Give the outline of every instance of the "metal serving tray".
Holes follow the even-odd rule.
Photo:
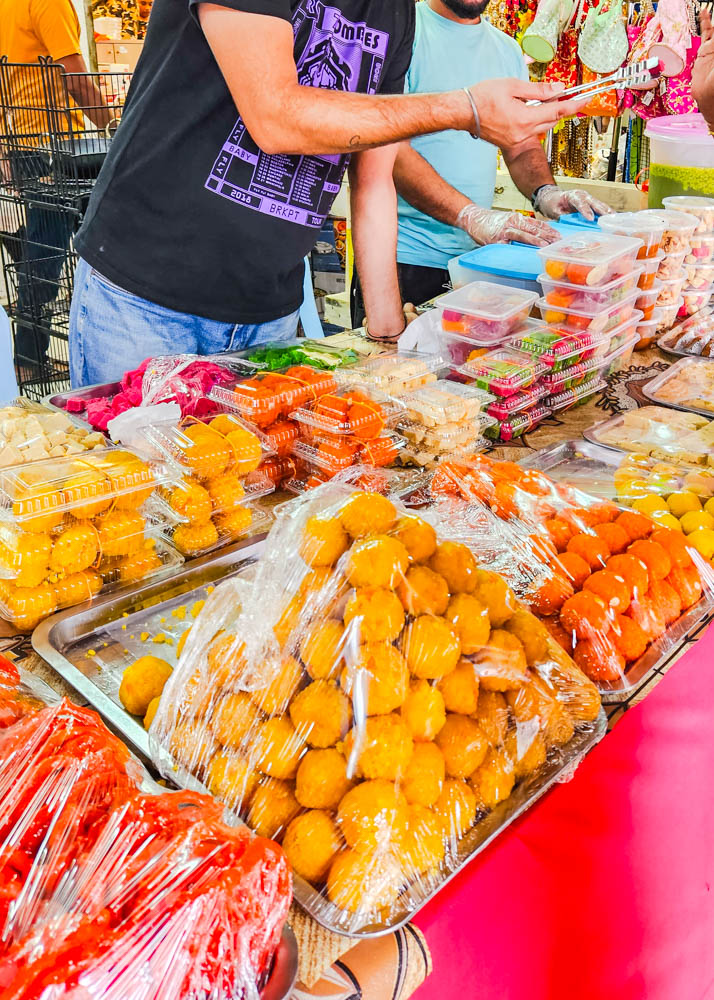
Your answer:
[[[189,615],[184,621],[170,615],[174,609],[205,597],[207,587],[233,574],[244,572],[260,553],[265,538],[259,536],[238,543],[212,554],[185,564],[176,574],[140,587],[126,587],[91,602],[87,602],[49,618],[35,629],[32,638],[33,649],[101,714],[111,729],[124,739],[145,763],[151,763],[148,735],[140,721],[126,712],[119,701],[118,692],[122,671],[127,664],[125,648],[133,648],[135,656],[151,653],[175,657],[175,647],[168,643],[154,644],[151,639],[161,632],[174,639],[194,621]],[[117,639],[117,629],[122,637],[121,645]],[[141,640],[142,633],[148,633],[146,641]]]
[[[542,471],[557,482],[565,482],[599,499],[616,499],[613,474],[619,466],[623,452],[614,449],[584,441],[570,441],[555,445],[520,460],[522,466]],[[667,629],[627,671],[626,682],[617,687],[599,688],[604,704],[615,704],[626,700],[655,674],[665,668],[702,627],[714,620],[714,593],[705,596]],[[594,478],[595,488],[591,485]]]
[[[170,612],[203,596],[207,586],[231,575],[246,573],[253,560],[260,554],[263,541],[251,541],[189,564],[169,581],[113,594],[111,598],[84,605],[50,618],[36,629],[32,638],[34,649],[103,716],[106,722],[146,763],[151,761],[148,735],[139,721],[124,710],[117,697],[125,655],[113,635],[120,628],[123,635],[155,634],[157,630],[169,633],[175,620]],[[294,876],[294,899],[325,928],[355,938],[383,936],[406,923],[450,881],[450,880],[574,766],[606,734],[607,722],[603,711],[594,724],[582,727],[566,747],[553,751],[542,769],[515,789],[511,797],[483,819],[459,842],[458,851],[441,865],[428,883],[406,889],[390,914],[389,921],[350,932],[340,920],[341,912],[301,878]],[[177,771],[177,779],[193,789],[207,791],[196,779]],[[143,646],[143,653],[166,651],[166,645],[157,648],[149,641]],[[272,1000],[272,994],[264,993],[264,1000]],[[192,618],[180,624],[189,625]],[[95,656],[87,655],[91,648]]]
[[[664,352],[676,357],[699,358],[702,356],[679,348],[673,345],[673,338],[695,325],[706,321],[709,326],[714,330],[714,310],[709,307],[700,311],[678,324],[658,339],[657,346]]]
[[[692,365],[696,366],[708,363],[714,368],[714,358],[697,358],[693,356],[687,356],[674,364],[668,369],[656,376],[644,385],[642,390],[646,398],[657,405],[668,407],[687,412],[692,412],[708,418],[714,418],[714,405],[709,409],[697,407],[662,399],[658,394],[663,385],[682,371]]]
[[[602,433],[611,429],[618,427],[624,423],[624,414],[619,414],[605,420],[599,421],[583,431],[583,436],[586,441],[599,446],[613,451],[620,456],[633,453],[635,449],[625,449],[613,444],[607,443],[601,440]],[[666,460],[675,464],[683,465],[704,466],[705,462],[687,462],[678,459],[673,456],[668,456]],[[706,415],[711,417],[711,414]]]

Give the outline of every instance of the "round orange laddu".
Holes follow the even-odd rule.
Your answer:
[[[359,776],[369,779],[383,779],[394,781],[402,778],[411,759],[414,743],[408,728],[399,714],[390,714],[370,716],[365,722],[363,731],[356,732],[353,728],[345,739],[344,748],[345,755],[349,759],[357,741],[359,748],[357,771]]]
[[[601,570],[592,574],[585,582],[583,589],[598,596],[604,603],[607,608],[615,612],[624,613],[630,605],[631,593],[628,584],[620,577],[608,570]]]
[[[412,681],[409,692],[401,708],[401,714],[414,740],[424,742],[433,740],[441,729],[446,719],[446,711],[443,696],[436,686],[431,685],[426,679]]]
[[[401,789],[408,803],[414,805],[420,805],[430,807],[435,804],[441,792],[445,778],[445,764],[444,757],[436,743],[428,742],[415,744],[412,757],[406,770],[401,785]]]
[[[352,720],[352,712],[349,700],[339,688],[329,681],[323,680],[316,680],[297,694],[290,705],[289,712],[293,724],[310,746],[320,748],[332,747],[347,733]]]
[[[345,606],[344,619],[345,626],[354,621],[359,631],[359,642],[395,641],[401,633],[405,620],[404,609],[400,600],[393,591],[382,588],[361,588],[353,591]]]
[[[394,589],[403,578],[409,564],[408,552],[402,543],[395,538],[385,535],[376,535],[355,541],[351,547],[345,571],[348,580],[355,587],[376,587]]]
[[[602,540],[607,546],[612,554],[615,555],[625,552],[630,543],[630,537],[621,524],[607,522],[595,526],[593,530]]]
[[[605,568],[607,561],[610,557],[611,553],[607,545],[598,535],[581,533],[573,536],[567,546],[567,551],[580,556],[590,567],[593,571]]]
[[[418,678],[434,679],[443,677],[456,667],[461,651],[459,638],[455,630],[445,618],[424,615],[417,618],[407,626],[402,635],[400,645],[410,671]]]
[[[427,567],[422,565],[415,565],[407,570],[403,580],[398,584],[397,591],[398,596],[403,606],[410,616],[415,616],[424,614],[445,615],[449,602],[449,587],[445,578]]]
[[[437,544],[436,532],[430,524],[417,516],[402,516],[397,522],[394,531],[394,536],[400,540],[407,550],[412,561],[417,563],[426,562],[434,554]]]
[[[446,847],[441,817],[427,807],[420,805],[411,805],[408,810],[407,828],[403,837],[399,855],[408,878],[418,876],[439,865],[444,858]]]
[[[565,629],[575,634],[578,639],[587,639],[592,638],[594,634],[606,633],[610,627],[610,621],[605,603],[602,599],[594,594],[583,591],[566,601],[560,612],[560,621]]]
[[[336,810],[341,800],[353,786],[353,782],[347,778],[347,763],[342,753],[335,748],[309,750],[302,758],[299,764],[296,777],[295,794],[299,803],[306,808]]]
[[[348,845],[359,852],[385,851],[390,845],[399,843],[406,827],[407,817],[407,804],[403,795],[397,788],[393,780],[375,779],[362,782],[346,793],[338,807],[338,825]]]
[[[313,568],[333,566],[349,547],[350,540],[341,522],[338,518],[322,515],[318,515],[308,519],[304,529],[300,545],[300,554],[306,563]]]
[[[622,578],[628,586],[632,597],[636,598],[645,594],[649,587],[649,576],[646,565],[635,556],[628,553],[623,555],[617,555],[610,558],[607,563],[607,570]]]
[[[614,641],[607,635],[599,635],[592,639],[582,639],[577,643],[574,654],[574,660],[583,672],[594,682],[615,683],[624,677],[626,666],[624,657],[618,650]]]
[[[438,682],[438,687],[442,694],[446,708],[448,712],[466,715],[472,715],[477,711],[479,684],[474,665],[470,660],[462,657],[456,668]]]
[[[308,672],[313,679],[325,679],[338,674],[342,666],[343,654],[344,629],[341,623],[331,619],[323,621],[318,621],[308,629],[300,645],[300,656]]]
[[[361,645],[356,671],[364,671],[364,678],[367,683],[367,715],[383,715],[395,711],[405,702],[409,689],[409,673],[405,660],[397,649],[390,642],[377,642]],[[354,677],[361,676],[352,669],[344,668],[341,677],[341,686],[350,697],[354,697]]]
[[[453,596],[449,601],[445,616],[460,639],[461,653],[466,656],[473,654],[488,642],[490,631],[490,622],[487,608],[475,597],[468,594],[461,593]]]
[[[354,539],[362,538],[368,535],[384,535],[392,529],[397,521],[397,511],[392,502],[385,497],[378,493],[356,492],[345,502],[338,512],[338,516],[346,532]]]
[[[466,779],[478,767],[482,764],[488,751],[488,741],[475,720],[463,715],[450,713],[435,740],[444,757],[447,776],[454,778]]]
[[[650,584],[650,588],[647,595],[662,614],[666,625],[669,626],[679,618],[682,612],[682,603],[680,597],[672,586],[665,580],[655,580]]]
[[[282,843],[283,849],[294,872],[314,885],[322,883],[326,878],[335,857],[342,846],[343,841],[336,823],[326,811],[312,810],[293,819],[287,828]]]
[[[446,580],[449,591],[452,595],[458,593],[472,593],[476,584],[477,565],[476,560],[467,546],[453,542],[447,541],[438,544],[435,552],[431,557],[429,564],[430,568]]]
[[[633,662],[643,655],[649,644],[648,636],[634,620],[626,615],[616,614],[613,619],[612,638],[615,647],[628,663]]]

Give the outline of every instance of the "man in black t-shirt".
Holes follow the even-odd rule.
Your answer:
[[[580,106],[570,101],[528,107],[525,100],[554,97],[553,88],[510,80],[447,94],[403,96],[402,92],[413,44],[414,0],[168,0],[156,0],[121,124],[100,175],[76,244],[81,257],[75,280],[70,332],[71,375],[74,385],[111,380],[150,355],[183,352],[212,353],[294,335],[303,287],[303,259],[313,245],[349,165],[351,182],[355,252],[363,286],[370,333],[376,339],[397,340],[405,326],[396,275],[396,199],[392,171],[399,140],[454,127],[512,146],[528,140]]]

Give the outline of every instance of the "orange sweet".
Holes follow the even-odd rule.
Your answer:
[[[546,297],[546,302],[556,308],[566,309],[571,306],[575,298],[575,294],[563,289],[557,287],[549,291]]]
[[[620,511],[616,504],[610,501],[604,500],[590,505],[589,512],[591,517],[595,519],[595,525],[607,524],[615,521],[619,515]]]
[[[645,515],[634,511],[626,511],[619,515],[615,523],[620,525],[625,530],[632,541],[646,538],[651,534],[654,527],[654,522]]]
[[[606,606],[603,600],[594,594],[583,591],[566,601],[560,612],[560,620],[564,628],[574,633],[578,639],[591,639],[594,633],[603,633],[608,631],[610,624]]]
[[[665,631],[666,625],[664,615],[648,594],[634,598],[627,613],[629,617],[639,625],[650,641],[654,641]]]
[[[169,506],[178,513],[183,516],[192,524],[204,523],[210,518],[212,510],[211,498],[205,488],[192,479],[186,478],[175,488],[170,493],[168,499]]]
[[[506,520],[518,517],[520,507],[519,502],[519,487],[513,483],[504,481],[496,482],[493,498],[491,502],[491,508],[494,514],[503,519]]]
[[[477,565],[476,560],[467,546],[456,542],[446,541],[437,545],[436,550],[429,561],[429,565],[432,570],[446,579],[451,594],[460,593],[472,593],[476,585],[477,577]]]
[[[87,569],[95,562],[100,553],[99,536],[97,530],[91,521],[77,521],[74,525],[65,529],[54,541],[50,557],[49,566],[52,571],[69,574],[77,573]]]
[[[567,551],[580,556],[589,565],[592,570],[598,570],[604,568],[611,553],[606,543],[596,535],[581,533],[573,536],[567,546]]]
[[[376,535],[355,541],[351,548],[345,572],[350,583],[355,587],[376,587],[392,589],[402,580],[409,565],[408,552],[402,543],[388,535]]]
[[[397,588],[397,594],[402,604],[409,615],[416,616],[423,614],[444,615],[449,603],[449,587],[444,577],[423,565],[416,565],[408,569],[403,580],[399,584]]]
[[[622,526],[616,523],[603,523],[595,526],[593,530],[603,540],[610,550],[613,555],[619,554],[625,552],[630,542],[630,537]]]
[[[649,585],[649,576],[646,565],[634,555],[626,554],[613,556],[608,560],[606,568],[617,576],[621,577],[629,587],[632,597],[643,596],[647,592]]]
[[[552,572],[539,586],[535,593],[529,595],[529,600],[532,610],[539,615],[547,616],[559,611],[567,600],[573,596],[574,590],[572,583],[562,574],[558,572]]]
[[[560,513],[562,518],[573,525],[576,532],[584,532],[588,529],[592,529],[599,521],[598,516],[590,510],[582,507],[572,507]]]
[[[570,581],[575,591],[582,589],[585,581],[591,572],[591,567],[583,558],[575,553],[566,551],[558,556],[557,560],[554,560],[551,565],[554,570],[561,573],[564,577]]]
[[[647,566],[650,582],[666,579],[672,568],[672,561],[667,550],[656,541],[646,540],[637,540],[629,548],[627,553],[640,559]]]
[[[608,570],[601,570],[592,574],[585,582],[583,590],[594,594],[602,599],[606,606],[613,611],[620,613],[624,613],[630,605],[631,597],[630,588],[622,578]]]
[[[613,621],[612,638],[617,649],[628,663],[633,662],[643,655],[647,648],[649,640],[647,635],[636,621],[626,615],[616,614]]]
[[[556,547],[558,552],[565,552],[568,543],[575,533],[574,527],[562,518],[556,517],[545,520],[544,524],[545,528]]]
[[[557,616],[552,616],[543,619],[543,623],[554,640],[571,656],[573,649],[573,641],[572,634],[564,629]]]
[[[586,639],[579,641],[575,649],[574,656],[575,662],[586,675],[595,682],[614,683],[623,678],[626,668],[625,659],[617,649],[613,640],[608,636],[599,636],[594,639]]]
[[[578,285],[586,285],[592,268],[591,266],[577,263],[571,263],[564,267],[568,282]]]
[[[430,524],[419,517],[411,515],[402,517],[398,520],[394,532],[395,537],[399,539],[408,551],[411,560],[415,562],[426,562],[435,552],[437,543],[435,530]]]
[[[548,276],[556,280],[562,279],[565,275],[567,267],[566,263],[564,261],[554,260],[547,260],[545,266],[545,270]]]
[[[670,625],[680,617],[682,610],[682,603],[680,597],[670,583],[665,580],[655,580],[651,584],[648,594],[654,604],[661,612],[665,620],[666,627]]]
[[[460,656],[460,641],[456,631],[445,618],[434,616],[424,615],[417,618],[404,630],[401,640],[401,647],[410,670],[416,678],[435,679],[444,676],[455,668]]]
[[[652,532],[650,540],[659,544],[667,551],[671,559],[673,568],[684,569],[692,566],[692,559],[686,541],[681,532],[667,528],[659,528]]]
[[[697,568],[693,565],[687,568],[674,567],[667,578],[667,582],[671,585],[680,599],[683,611],[689,609],[701,599],[703,591],[701,580]]]

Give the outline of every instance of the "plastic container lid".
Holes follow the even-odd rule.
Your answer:
[[[653,213],[643,212],[623,212],[604,215],[599,218],[599,223],[601,230],[618,235],[625,235],[645,240],[645,235],[648,242],[660,242],[665,228],[662,218]]]
[[[473,380],[478,387],[499,396],[509,396],[531,385],[542,375],[548,371],[548,365],[524,352],[509,347],[492,351],[465,364],[457,369],[459,373]]]
[[[549,289],[556,289],[582,296],[590,296],[593,300],[605,304],[615,301],[611,294],[622,288],[634,287],[649,261],[642,260],[630,272],[614,277],[611,281],[595,288],[574,284],[562,279],[555,279],[544,273],[539,274],[538,281],[547,293]]]
[[[292,415],[295,420],[324,434],[343,436],[354,436],[366,440],[381,437],[387,428],[392,427],[404,413],[404,407],[400,402],[378,390],[360,385],[350,385],[320,397],[314,402],[295,411]]]
[[[413,351],[378,355],[348,368],[337,376],[354,385],[362,384],[375,387],[389,394],[401,394],[411,392],[420,387],[436,381],[438,372],[447,366],[441,354],[424,354]]]
[[[437,301],[436,306],[441,312],[442,326],[445,331],[461,334],[477,344],[490,345],[500,342],[528,317],[530,310],[537,298],[535,293],[521,289],[486,282],[476,281],[445,295]]]
[[[536,304],[544,321],[549,324],[569,328],[575,331],[601,332],[607,329],[609,325],[613,325],[619,322],[618,315],[629,306],[634,307],[634,303],[641,293],[641,289],[633,289],[630,293],[621,299],[609,305],[589,308],[568,306],[556,307],[549,303],[546,298],[540,298]],[[583,321],[581,326],[579,320]]]
[[[686,114],[658,117],[649,120],[646,126],[646,135],[688,144],[695,143],[714,146],[714,141],[709,133],[707,125],[702,113],[690,113]]]
[[[487,407],[487,414],[499,421],[508,420],[511,416],[533,406],[544,398],[551,391],[541,380],[529,388],[502,399],[497,399]]]
[[[248,379],[241,380],[231,385],[216,387],[211,390],[210,397],[225,406],[235,411],[255,426],[266,426],[273,423],[281,416],[288,416],[293,410],[322,395],[336,389],[338,384],[333,374],[303,365],[292,367],[281,372],[260,372]]]
[[[651,288],[646,290],[639,290],[636,302],[636,308],[642,308],[640,303],[644,300],[644,305],[648,305],[657,299],[662,290],[662,279],[656,279]]]
[[[456,425],[445,425],[441,427],[427,427],[417,422],[406,421],[400,424],[400,431],[407,441],[406,450],[412,458],[421,455],[429,459],[418,463],[423,465],[441,455],[469,450],[473,447],[478,447],[482,444],[481,432],[496,422],[495,418],[487,414],[482,414],[475,421]]]
[[[416,422],[430,428],[477,419],[487,404],[493,401],[493,396],[474,386],[453,382],[440,381],[401,398],[406,410],[405,422]]]
[[[603,390],[607,385],[606,379],[595,379],[590,381],[585,382],[579,386],[567,389],[558,393],[549,396],[544,400],[544,404],[554,413],[567,409],[585,400],[596,393]]]
[[[710,198],[701,196],[693,196],[679,195],[677,196],[671,196],[663,199],[663,204],[665,208],[686,213],[701,218],[703,213],[714,211],[714,198]]]
[[[685,234],[692,235],[699,223],[699,218],[693,213],[688,213],[673,206],[660,209],[651,210],[664,222],[664,234],[671,233]]]
[[[240,477],[257,468],[262,457],[263,449],[256,435],[232,414],[220,414],[205,422],[192,418],[184,418],[178,426],[164,424],[146,428],[142,432],[147,445],[153,452],[174,465],[181,473],[191,475],[200,480],[209,480],[219,475],[230,473]]]
[[[459,257],[460,262],[464,267],[492,274],[498,276],[513,277],[519,280],[535,282],[541,267],[536,248],[517,244],[492,244],[477,248]]]
[[[610,332],[598,333],[583,332],[570,335],[544,327],[540,332],[516,338],[509,342],[509,346],[535,355],[552,369],[561,370],[584,359],[583,355],[594,352],[597,348],[610,343],[611,336]]]
[[[624,273],[634,261],[642,244],[641,240],[620,236],[611,236],[598,232],[574,232],[573,237],[540,249],[536,252],[545,263],[544,271],[551,277],[558,279],[565,278],[573,283],[595,287],[608,282],[618,273]],[[562,269],[556,265],[562,265]]]

